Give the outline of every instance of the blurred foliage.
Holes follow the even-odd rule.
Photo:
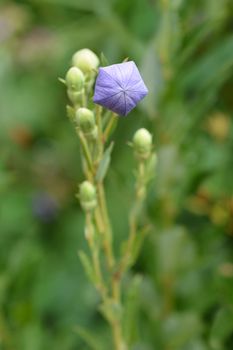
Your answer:
[[[147,214],[153,225],[153,231],[148,237],[132,275],[125,280],[126,299],[128,311],[125,321],[127,334],[134,350],[233,350],[233,159],[232,90],[233,74],[233,43],[232,22],[233,4],[230,0],[9,0],[1,0],[0,7],[0,283],[0,350],[40,350],[109,349],[109,330],[97,310],[98,296],[87,281],[77,256],[79,247],[86,249],[83,237],[83,216],[74,197],[77,182],[81,180],[79,149],[76,138],[65,116],[66,95],[56,77],[65,75],[71,55],[80,48],[88,47],[100,55],[102,51],[111,63],[117,63],[128,57],[136,61],[150,90],[149,96],[129,117],[121,119],[118,129],[114,137],[116,141],[110,173],[107,178],[107,195],[116,234],[116,250],[126,232],[127,224],[126,212],[133,194],[132,155],[126,144],[138,127],[147,127],[153,131],[159,160],[157,178],[151,189],[147,205]]]

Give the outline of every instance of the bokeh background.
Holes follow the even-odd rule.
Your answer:
[[[127,211],[133,197],[133,154],[127,144],[138,127],[146,127],[153,132],[155,145],[159,160],[156,179],[151,185],[145,211],[152,224],[152,232],[147,238],[137,264],[125,282],[125,299],[132,318],[124,321],[134,350],[233,350],[233,127],[232,123],[233,91],[233,3],[229,0],[1,0],[0,11],[0,350],[98,350],[111,349],[109,330],[97,309],[99,297],[85,276],[77,255],[77,249],[87,249],[83,235],[83,215],[74,195],[79,182],[83,180],[80,163],[78,142],[73,129],[66,117],[65,107],[67,100],[65,89],[57,78],[63,77],[70,64],[72,53],[86,46],[99,54],[103,51],[110,63],[117,63],[128,57],[136,61],[150,91],[149,96],[126,118],[121,118],[114,138],[116,143],[111,168],[106,180],[107,197],[115,231],[115,250],[127,233]]]

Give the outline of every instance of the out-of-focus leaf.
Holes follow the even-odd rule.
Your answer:
[[[155,44],[153,41],[145,50],[140,67],[140,71],[147,87],[149,92],[147,97],[144,99],[140,105],[145,112],[152,118],[154,117],[158,107],[158,103],[159,97],[164,87],[164,83],[162,75],[161,66],[159,59],[157,55]]]
[[[195,88],[199,92],[212,87],[210,86],[219,86],[222,82],[228,78],[233,66],[233,36],[228,36],[225,40],[221,42],[216,44],[207,54],[202,57],[183,74],[183,79],[179,82],[184,90],[187,90]]]
[[[213,350],[217,350],[221,348],[224,348],[224,343],[227,338],[227,337],[231,335],[233,331],[233,310],[232,306],[227,306],[229,307],[224,307],[218,311],[218,312],[215,317],[210,334],[210,343],[211,347]]]
[[[139,308],[139,289],[143,281],[141,276],[137,275],[130,279],[130,283],[128,288],[127,289],[127,293],[125,301],[125,306],[123,322],[124,322],[124,328],[125,332],[124,333],[128,344],[134,344],[138,337],[138,320],[139,314],[138,316]]]
[[[195,254],[195,249],[193,244],[189,237],[183,228],[177,227],[172,230],[163,232],[161,234],[157,239],[157,250],[156,254],[158,260],[159,274],[163,275],[164,274],[172,275],[182,269],[186,269],[194,262]]]
[[[99,338],[98,340],[97,337],[87,329],[80,326],[76,326],[74,330],[78,333],[79,336],[83,339],[90,349],[95,350],[103,350],[103,346],[104,345],[100,344]]]
[[[169,318],[164,322],[163,329],[163,334],[166,345],[169,349],[180,350],[184,345],[192,340],[192,338],[196,338],[200,334],[202,330],[202,325],[200,320],[197,314],[193,313],[180,313],[178,314],[171,314]]]
[[[109,64],[109,62],[105,56],[103,52],[101,52],[100,61],[101,66],[108,66]]]

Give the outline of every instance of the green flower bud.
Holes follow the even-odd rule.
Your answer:
[[[79,68],[75,67],[71,67],[68,71],[66,75],[66,83],[69,93],[82,91],[82,90],[84,86],[84,81],[85,79],[83,73]]]
[[[69,99],[76,107],[80,105],[82,100],[82,91],[79,91],[67,90],[67,92]]]
[[[146,159],[150,156],[152,147],[152,136],[146,129],[142,128],[141,128],[134,134],[133,141],[133,146],[137,157],[138,157],[141,159]]]
[[[84,74],[90,73],[99,66],[99,60],[95,53],[88,49],[83,49],[78,51],[73,55],[72,60],[72,64],[80,69]]]
[[[96,190],[93,184],[88,181],[84,181],[80,186],[79,195],[80,202],[83,209],[87,211],[93,210],[96,206],[97,205],[97,201]]]
[[[95,123],[95,120],[94,113],[90,110],[86,108],[79,108],[76,113],[75,118],[75,120],[79,127],[87,138],[90,139],[96,139],[97,135],[97,127]]]

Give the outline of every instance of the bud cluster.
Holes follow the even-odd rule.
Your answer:
[[[113,142],[106,146],[118,119],[115,114],[126,115],[148,92],[136,66],[133,62],[121,63],[120,77],[128,94],[129,93],[128,84],[130,80],[131,93],[135,96],[135,89],[139,89],[136,101],[132,107],[131,101],[127,107],[125,93],[119,98],[119,88],[114,95],[115,84],[114,80],[115,74],[119,74],[119,64],[110,67],[105,67],[106,72],[100,67],[97,79],[96,79],[94,97],[90,99],[93,94],[93,88],[96,72],[100,63],[98,57],[88,49],[83,49],[76,52],[72,58],[72,66],[68,71],[64,80],[60,79],[66,85],[68,96],[71,102],[67,109],[67,113],[74,126],[80,141],[82,166],[86,180],[80,184],[77,196],[85,213],[85,237],[88,243],[91,254],[90,258],[82,251],[80,257],[87,274],[95,285],[102,298],[102,306],[101,311],[113,330],[114,342],[117,346],[116,349],[126,349],[121,317],[123,304],[121,299],[122,277],[135,260],[141,239],[137,233],[141,231],[140,213],[141,213],[146,195],[148,181],[153,178],[156,161],[156,156],[152,149],[152,135],[144,128],[139,129],[134,135],[132,143],[136,159],[135,184],[135,199],[129,214],[129,236],[125,243],[124,248],[118,260],[115,255],[113,247],[113,234],[106,201],[104,183],[104,179],[111,161],[111,154],[113,147]],[[113,112],[104,114],[104,110],[103,106]],[[103,107],[93,108],[93,102]],[[104,254],[103,260],[100,254]],[[105,79],[107,74],[109,80]],[[106,96],[102,93],[106,91]],[[116,100],[111,98],[115,96]],[[110,102],[105,104],[106,100]]]
[[[99,65],[99,60],[95,53],[88,49],[83,49],[78,51],[73,55],[72,62],[72,67],[68,71],[66,75],[65,82],[67,86],[67,93],[70,100],[74,105],[79,105],[81,101],[82,95],[83,95],[86,82],[91,80],[91,83],[96,70]]]

